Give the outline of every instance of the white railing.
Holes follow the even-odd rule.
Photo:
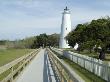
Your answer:
[[[3,78],[0,82],[13,82],[14,76],[18,73],[20,73],[23,68],[24,70],[24,66],[25,68],[26,66],[34,57],[34,55],[35,57],[38,52],[40,50],[38,49],[34,51],[19,58],[1,67],[0,68],[0,76],[5,72],[9,70],[9,74],[5,77],[3,77]],[[16,64],[17,66],[15,70],[15,68]]]
[[[63,51],[63,56],[64,56],[77,64],[91,72],[95,74],[108,82],[110,82],[110,66],[103,63],[103,61],[95,58],[90,57],[76,53],[69,51]],[[60,51],[53,48],[51,49],[53,50],[60,54],[61,52]]]
[[[61,49],[51,47],[51,49],[55,50],[55,51],[61,55],[63,55],[63,50]]]

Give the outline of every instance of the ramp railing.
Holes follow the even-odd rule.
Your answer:
[[[63,53],[64,58],[65,57],[77,64],[89,71],[93,73],[103,79],[107,81],[108,82],[110,82],[110,66],[104,63],[103,62],[102,60],[94,58],[84,55],[83,55],[69,51],[62,51],[56,48],[51,48],[52,50],[60,54],[61,56],[62,54],[59,53]]]
[[[64,63],[66,62],[64,62],[60,59],[49,49],[48,50],[47,48],[48,52],[49,59],[53,69],[55,72],[54,74],[56,74],[56,78],[58,82],[84,82],[84,80],[80,77],[71,69],[67,66],[68,65]]]
[[[39,50],[39,49],[35,50],[34,51],[19,58],[1,67],[0,68],[0,76],[1,76],[3,77],[0,77],[1,78],[2,78],[0,81],[1,82],[13,82],[13,79],[24,69],[27,65],[27,63],[28,65],[30,61],[35,57]],[[2,76],[3,74],[4,76]]]

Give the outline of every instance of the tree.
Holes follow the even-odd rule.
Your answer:
[[[48,43],[47,41],[48,46],[52,46],[57,47],[59,44],[59,34],[55,34],[57,33],[49,35],[48,36]]]
[[[66,38],[68,40],[69,46],[70,46],[74,47],[77,42],[79,45],[80,47],[81,45],[87,38],[87,36],[85,34],[85,30],[88,25],[87,23],[85,24],[78,24],[76,27],[76,29],[69,33]],[[79,49],[80,51],[80,48]]]
[[[95,45],[98,49],[99,45],[102,49],[101,49],[99,58],[102,59],[106,58],[105,57],[105,53],[110,44],[110,19],[109,17],[107,18],[100,18],[102,19],[93,20],[89,23],[83,24],[79,24],[77,25],[75,30],[69,33],[67,37],[65,38],[67,39],[70,46],[74,47],[75,44],[78,43],[80,48],[81,48],[80,50],[88,49],[91,53],[91,51]]]
[[[47,42],[48,36],[44,33],[45,34],[41,34],[35,38],[37,38],[37,41],[36,41],[38,45],[35,46],[42,47],[40,46],[44,47],[42,46],[46,47],[47,46]]]
[[[32,43],[32,48],[42,47],[40,46],[44,47],[49,46],[54,46],[54,47],[59,45],[59,34],[54,34],[48,35],[44,33],[45,34],[41,34],[35,37],[37,38],[35,39],[33,45]]]

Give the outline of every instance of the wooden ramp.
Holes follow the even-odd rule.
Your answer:
[[[17,78],[15,82],[56,82],[53,71],[52,70],[50,63],[48,59],[47,52],[46,53],[45,49],[41,49],[41,50],[35,58],[36,59],[32,60],[32,62],[26,67],[22,73],[23,74],[20,74],[18,78]]]

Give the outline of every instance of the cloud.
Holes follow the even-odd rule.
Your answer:
[[[53,33],[57,32],[58,33],[60,32],[61,20],[63,9],[64,9],[66,5],[68,5],[71,11],[71,16],[73,29],[78,23],[83,23],[93,20],[91,19],[96,19],[101,17],[102,16],[110,15],[110,4],[109,6],[110,1],[108,0],[0,0],[0,39],[12,39],[23,38],[28,36],[35,35],[46,32],[47,33]]]

